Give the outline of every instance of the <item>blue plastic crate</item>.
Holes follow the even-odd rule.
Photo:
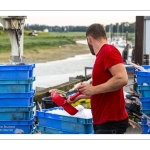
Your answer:
[[[142,134],[150,134],[150,128],[147,124],[147,120],[143,120],[141,121],[142,127]]]
[[[29,98],[33,96],[33,93],[34,95],[36,91],[34,90],[33,90],[30,92],[16,93],[0,93],[0,98]]]
[[[65,121],[67,121],[75,123],[88,124],[92,124],[93,121],[91,117],[90,119],[79,118],[71,116],[65,116],[56,114],[48,113],[46,112],[50,111],[60,109],[58,110],[63,110],[63,108],[61,107],[55,107],[53,108],[48,109],[44,109],[41,111],[37,110],[36,112],[38,117],[42,117],[54,119]]]
[[[1,122],[3,120],[13,121],[14,120],[30,120],[33,116],[33,111],[28,111],[30,112],[0,112],[0,118]]]
[[[79,133],[69,132],[55,129],[42,126],[38,125],[36,125],[37,130],[39,130],[42,134],[42,132],[46,134],[77,134]]]
[[[33,69],[35,68],[35,64],[27,64],[23,65],[0,65],[0,79],[27,79],[33,77]]]
[[[150,116],[150,110],[141,109],[140,111],[147,115],[149,118]]]
[[[5,121],[7,120],[0,121],[0,126],[5,125],[29,125],[34,124],[35,116],[34,116],[29,120],[23,120],[19,121],[21,120],[9,121]]]
[[[35,77],[31,77],[33,78],[30,78],[26,80],[0,80],[0,93],[18,93],[27,92],[31,92],[33,84],[33,81],[35,81]]]
[[[34,122],[35,118],[33,116],[33,118],[29,120],[17,121],[8,121],[2,120],[4,121],[0,121],[0,134],[15,134],[16,132],[16,130],[22,130],[24,134],[31,134],[33,130],[34,126]]]
[[[143,83],[148,83],[146,84],[150,85],[150,72],[146,72],[138,71],[136,69],[135,73],[137,76],[137,84],[139,85],[143,85]]]
[[[19,107],[13,106],[9,107],[5,106],[7,107],[3,106],[5,107],[0,107],[0,112],[13,112],[11,113],[16,112],[27,112],[32,110],[35,106],[35,102],[33,102],[30,106],[24,107]]]
[[[36,114],[38,118],[39,124],[41,126],[45,126],[49,128],[57,129],[58,130],[70,132],[82,134],[92,134],[93,132],[92,118],[90,119],[76,118],[78,117],[66,116],[54,114],[48,113],[46,112],[49,111],[56,109],[62,109],[62,107],[54,107],[56,108],[46,109],[42,111],[38,111],[37,109]]]
[[[148,86],[138,85],[137,88],[138,93],[143,97],[150,97],[150,86]]]
[[[23,106],[27,107],[31,105],[33,103],[34,99],[35,90],[30,91],[32,92],[20,93],[0,93],[0,107],[8,107],[13,106],[11,107],[15,106],[18,107],[16,106],[20,107],[19,106],[25,107]]]
[[[0,107],[0,120],[9,120],[7,121],[14,120],[30,120],[33,116],[34,112],[33,114],[33,107],[35,107],[35,103],[33,103],[32,106],[28,107]]]
[[[145,69],[150,69],[150,65],[143,65],[141,66]]]
[[[67,97],[78,92],[79,91],[75,90],[71,92],[67,92],[66,94],[66,98]]]
[[[146,84],[150,85],[150,72],[145,72],[137,70],[135,70],[135,73],[137,77],[137,83],[138,85],[142,85],[144,83],[148,83]],[[150,69],[150,66],[148,65],[143,65],[142,67],[145,69]]]
[[[46,118],[38,117],[39,125],[41,126],[45,126],[49,128],[52,128],[56,130],[69,132],[73,133],[84,134],[92,134],[94,133],[92,124],[83,124],[71,122],[67,121],[57,120],[49,118]]]
[[[145,98],[143,97],[138,99],[141,101],[142,105],[142,109],[145,110],[150,110],[150,96],[149,98]]]
[[[133,73],[133,75],[135,70],[133,66],[128,66],[130,67],[126,67],[127,74],[128,73]]]
[[[31,131],[30,134],[35,134],[37,130],[36,126],[34,126]]]
[[[20,79],[9,80],[3,79],[5,80],[0,79],[0,85],[3,84],[3,85],[7,84],[5,85],[18,84],[29,84],[33,82],[34,80],[35,82],[35,77],[30,77],[32,78],[22,80]]]

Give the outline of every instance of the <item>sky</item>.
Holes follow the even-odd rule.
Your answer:
[[[100,23],[104,25],[108,25],[112,23],[113,24],[119,23],[120,24],[122,22],[127,22],[131,23],[135,22],[136,17],[134,16],[123,16],[125,17],[119,16],[87,16],[88,15],[84,16],[80,15],[76,16],[67,16],[63,15],[57,16],[32,16],[28,15],[26,20],[25,21],[26,24],[40,24],[52,26],[58,25],[59,26],[66,26],[70,25],[79,26],[88,26],[93,23]]]
[[[117,11],[28,11],[22,12],[22,11],[20,12],[12,12],[11,14],[13,17],[13,13],[18,16],[22,15],[27,17],[25,20],[25,24],[38,24],[42,25],[55,26],[55,25],[60,26],[67,26],[71,25],[76,26],[88,26],[93,23],[100,23],[104,25],[114,24],[118,23],[127,22],[132,23],[136,21],[136,14],[132,12],[132,14],[129,10],[129,12]],[[7,16],[7,14],[5,15],[6,14],[2,15],[0,16]],[[10,17],[10,14],[9,15]]]

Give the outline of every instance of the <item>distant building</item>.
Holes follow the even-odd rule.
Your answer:
[[[49,32],[49,30],[48,29],[44,29],[43,32]]]

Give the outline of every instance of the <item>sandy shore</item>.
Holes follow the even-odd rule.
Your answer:
[[[26,63],[42,63],[50,61],[60,60],[65,59],[70,57],[74,57],[75,55],[86,54],[90,53],[90,52],[87,45],[81,44],[77,44],[73,45],[65,45],[61,47],[48,49],[40,50],[33,50],[27,51],[29,50],[24,51],[24,55],[26,59]],[[9,57],[10,59],[11,52],[7,53],[1,53],[0,56],[0,63],[8,63],[9,61]]]

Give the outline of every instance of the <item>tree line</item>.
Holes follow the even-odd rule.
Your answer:
[[[28,25],[30,24],[25,24],[24,28],[25,30],[29,30],[34,31],[32,30],[42,31],[46,29],[48,29],[49,32],[86,32],[86,31],[88,27],[89,26],[54,26],[42,25],[36,24]],[[124,33],[128,32],[131,33],[135,33],[135,21],[134,23],[122,22],[121,24],[117,23],[115,24],[111,24],[104,26],[106,32],[117,33]]]

